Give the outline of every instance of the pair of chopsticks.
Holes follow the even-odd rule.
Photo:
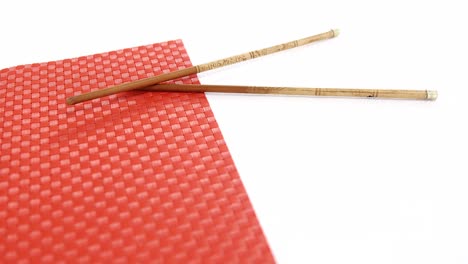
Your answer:
[[[437,97],[437,91],[423,90],[393,90],[371,89],[355,89],[309,88],[277,87],[241,86],[211,85],[191,85],[169,84],[159,84],[159,83],[202,72],[218,68],[263,56],[305,45],[318,41],[333,38],[339,35],[339,30],[334,29],[327,32],[262,49],[253,51],[238,55],[182,69],[164,74],[127,83],[70,97],[66,99],[66,104],[73,105],[82,102],[118,93],[139,89],[150,91],[183,92],[209,92],[232,93],[269,94],[324,96],[365,97],[404,99],[435,100]]]

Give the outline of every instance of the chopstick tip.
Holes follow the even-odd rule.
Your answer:
[[[332,29],[334,36],[335,37],[336,37],[340,34],[340,30],[338,29]]]
[[[77,103],[76,101],[75,103],[74,97],[70,97],[66,99],[66,104],[69,105],[73,105]]]
[[[433,101],[437,99],[438,97],[438,92],[435,90],[427,90],[426,93],[427,100],[431,100]]]

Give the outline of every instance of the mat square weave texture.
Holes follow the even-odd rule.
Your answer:
[[[268,263],[274,261],[271,253],[213,114],[204,94],[128,92],[72,106],[65,105],[66,97],[191,66],[190,60],[181,40],[167,42],[59,61],[19,66],[0,70],[0,263],[53,262],[97,262],[216,263]],[[175,82],[188,84],[198,83],[197,76],[188,76]]]

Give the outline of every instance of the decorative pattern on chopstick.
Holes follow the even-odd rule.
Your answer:
[[[221,67],[267,55],[289,49],[308,44],[314,42],[331,38],[338,36],[339,32],[336,28],[327,32],[301,39],[250,52],[199,65],[156,76],[127,83],[79,95],[70,97],[66,99],[67,104],[71,105],[90,100],[118,93],[137,89],[157,84],[161,82],[167,81]]]
[[[297,95],[316,96],[341,97],[365,97],[382,98],[403,99],[426,100],[437,100],[437,91],[429,90],[403,90],[381,89],[373,89],[321,88],[306,88],[284,87],[241,86],[227,85],[194,85],[172,84],[159,84],[143,88],[141,89],[146,91],[183,92],[208,92],[231,93],[265,94]]]

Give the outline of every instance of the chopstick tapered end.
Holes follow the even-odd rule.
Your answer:
[[[66,99],[66,104],[69,105],[73,105],[77,103],[77,102],[74,97],[70,97]]]

